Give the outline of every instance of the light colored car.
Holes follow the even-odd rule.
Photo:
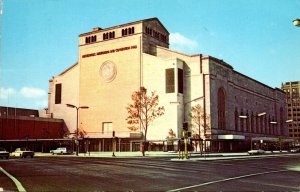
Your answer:
[[[0,158],[4,159],[6,159],[4,158],[9,159],[9,152],[7,152],[4,148],[0,148]]]
[[[293,148],[295,149],[291,149],[290,152],[295,153],[300,153],[300,148]]]
[[[16,148],[16,149],[15,151],[11,153],[11,156],[24,158],[29,157],[33,158],[34,156],[34,151],[28,150],[30,149],[23,147],[25,148]]]
[[[258,155],[263,154],[266,152],[264,150],[260,149],[255,149],[257,150],[252,150],[248,151],[248,154],[251,155]]]
[[[74,152],[70,150],[69,150],[65,147],[61,147],[59,148],[58,148],[54,150],[50,150],[50,153],[52,153],[52,155],[57,154],[70,154]]]

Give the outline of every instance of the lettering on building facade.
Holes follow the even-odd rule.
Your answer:
[[[131,46],[123,47],[110,50],[101,51],[99,52],[86,54],[81,57],[83,58],[92,57],[94,56],[108,54],[118,52],[125,51],[133,49],[137,49],[137,45],[133,45]]]

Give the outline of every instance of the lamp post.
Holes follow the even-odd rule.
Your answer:
[[[188,139],[187,141],[188,137],[188,125],[185,118],[185,113],[186,105],[192,102],[206,98],[203,96],[196,98],[187,102],[183,104],[183,125],[184,129],[182,134],[184,137],[185,153],[186,160],[188,158],[188,154],[187,145]],[[199,129],[199,138],[201,137],[200,134],[200,126]]]
[[[298,27],[300,27],[300,19],[298,17],[297,19],[293,20],[293,24]]]
[[[74,108],[77,110],[77,114],[76,125],[76,156],[78,156],[79,150],[78,135],[79,132],[78,127],[78,115],[79,109],[87,109],[90,107],[86,106],[80,106],[78,107],[74,105],[70,104],[66,104],[67,107]]]

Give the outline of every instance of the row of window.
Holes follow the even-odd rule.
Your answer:
[[[174,68],[170,68],[165,70],[165,82],[166,88],[165,86],[166,92],[167,93],[175,93],[175,70]],[[178,93],[183,93],[183,70],[178,68],[177,73],[177,83]]]
[[[235,130],[238,131],[245,132],[243,131],[255,133],[270,134],[272,135],[277,134],[283,134],[283,130],[281,129],[280,128],[283,127],[283,110],[281,107],[280,114],[281,119],[279,122],[275,121],[273,116],[272,118],[265,115],[263,116],[257,116],[253,114],[253,111],[250,116],[248,114],[244,115],[243,112],[239,113],[236,109],[235,114]],[[242,116],[246,116],[250,118],[241,118],[241,116]],[[277,122],[276,124],[273,124],[269,122]],[[278,128],[280,129],[279,131]]]
[[[300,137],[300,134],[289,134],[289,137]]]
[[[300,106],[300,103],[295,103],[291,104],[288,104],[288,107],[295,107]]]
[[[300,91],[296,88],[292,88],[292,93],[296,93]],[[283,89],[284,92],[289,93],[290,93],[290,89]]]
[[[130,35],[135,33],[135,29],[134,27],[130,27],[128,28],[122,29],[122,36]],[[103,40],[107,40],[115,38],[115,31],[113,31],[109,32],[103,33]],[[97,37],[95,34],[94,36],[90,36],[85,38],[85,42],[86,44],[95,42],[97,41]]]
[[[128,28],[122,29],[122,36],[125,36],[129,35],[134,34],[134,29],[135,31],[134,27],[130,27]]]
[[[97,37],[95,34],[94,36],[90,36],[85,38],[85,43],[92,43],[97,41]]]
[[[155,30],[148,27],[145,28],[146,34],[148,34],[159,40],[164,42],[167,43],[167,36]]]
[[[298,128],[291,129],[293,128],[289,128],[289,132],[300,132],[300,128],[296,129]],[[299,126],[300,126],[300,125],[299,124]]]
[[[103,34],[103,40],[106,40],[115,38],[115,31],[110,32],[104,33]]]

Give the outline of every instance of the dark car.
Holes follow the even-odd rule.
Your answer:
[[[4,158],[9,159],[9,152],[7,152],[4,148],[0,148],[0,158],[4,159],[6,159]]]

